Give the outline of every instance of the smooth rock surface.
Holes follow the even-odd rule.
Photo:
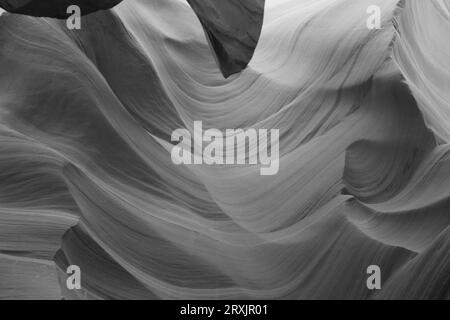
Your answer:
[[[99,11],[84,17],[82,30],[68,30],[63,20],[8,14],[0,16],[0,298],[87,299],[450,299],[449,259],[450,235],[450,111],[449,68],[450,0],[410,0],[399,6],[398,0],[266,0],[263,28],[252,60],[240,74],[224,79],[197,16],[184,0],[139,0],[123,2],[111,10]],[[178,166],[171,161],[171,133],[181,127],[193,132],[193,122],[201,119],[205,128],[280,129],[280,170],[276,176],[260,176],[260,165]],[[66,268],[73,263],[82,268],[82,290],[69,293],[65,286]],[[383,14],[379,31],[366,28],[367,6],[379,5]],[[367,289],[367,266],[378,265],[381,271],[381,290]],[[225,20],[223,30],[233,28]]]
[[[265,0],[188,0],[203,26],[208,40],[222,74],[226,77],[239,72],[246,68],[252,57],[260,35],[263,22]],[[17,13],[39,17],[50,17],[64,19],[68,17],[66,10],[71,5],[79,5],[82,16],[100,10],[110,9],[118,4],[123,0],[0,0],[0,7],[12,13]]]

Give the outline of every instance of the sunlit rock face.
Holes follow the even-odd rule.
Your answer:
[[[76,5],[80,7],[82,16],[99,10],[111,9],[123,0],[0,0],[0,7],[12,13],[16,13],[39,17],[68,18],[67,8],[72,5]]]
[[[218,56],[211,51],[212,35],[223,47],[223,56],[240,57],[229,34],[234,22],[243,23],[245,14],[233,14],[238,6],[206,1],[159,0],[134,0],[82,17],[81,30],[69,30],[63,20],[5,13],[0,18],[0,298],[7,299],[290,299],[449,299],[450,233],[450,42],[450,0],[381,0],[266,0],[261,34],[248,67],[225,79]],[[176,165],[171,160],[172,132],[182,127],[192,133],[194,121],[202,121],[205,128],[280,129],[279,172],[271,177],[260,176],[260,165]],[[81,269],[81,290],[71,290],[67,285],[67,267],[75,265]],[[375,5],[381,9],[381,29],[367,28],[367,7]],[[381,289],[370,290],[367,285],[369,265],[381,269]],[[261,2],[246,1],[246,10],[260,17]],[[216,10],[231,13],[216,16]],[[237,38],[253,37],[244,33]]]

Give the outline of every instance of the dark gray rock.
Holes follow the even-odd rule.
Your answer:
[[[205,30],[209,42],[214,52],[222,73],[226,77],[245,69],[252,57],[260,36],[263,22],[265,0],[187,0],[196,13]]]
[[[246,68],[252,57],[260,36],[263,22],[265,0],[187,0],[195,12],[204,28],[206,36],[214,53],[222,74],[226,77],[239,72]],[[0,6],[9,12],[41,17],[48,17],[64,19],[68,17],[66,10],[71,5],[78,5],[81,9],[82,16],[100,10],[109,9],[120,3],[123,0],[0,0]]]
[[[68,17],[67,8],[71,5],[78,5],[81,10],[81,14],[84,15],[100,10],[110,9],[122,1],[123,0],[0,0],[0,7],[11,13],[16,13],[39,17],[47,17],[64,19]]]

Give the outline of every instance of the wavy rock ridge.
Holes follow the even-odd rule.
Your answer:
[[[263,21],[265,0],[230,0],[226,1],[208,0],[189,0],[188,2],[196,13],[205,31],[206,36],[213,51],[223,75],[227,77],[239,72],[246,68],[252,57],[260,35]],[[0,0],[0,7],[12,13],[17,13],[39,17],[48,17],[64,19],[68,18],[67,8],[72,5],[76,5],[80,7],[82,15],[90,14],[99,10],[111,9],[123,0],[5,0]]]
[[[400,5],[395,0],[266,0],[262,32],[252,59],[246,69],[233,77],[224,78],[209,47],[227,38],[228,16],[224,15],[223,28],[211,31],[207,42],[202,26],[208,28],[210,20],[200,22],[187,2],[178,0],[124,1],[113,9],[84,16],[82,30],[69,31],[62,20],[14,15],[0,16],[0,298],[152,299],[449,299],[450,205],[450,150],[446,118],[449,106],[449,48],[446,41],[450,28],[450,0],[409,0]],[[260,166],[175,166],[170,160],[171,133],[182,126],[190,130],[197,119],[210,128],[280,128],[280,172],[274,177],[259,176]],[[65,287],[66,267],[75,263],[82,269],[82,290],[70,291]],[[378,265],[382,271],[382,290],[371,291],[366,288],[367,266]],[[378,4],[382,13],[382,30],[366,29],[366,8]],[[233,10],[234,5],[205,7],[208,18],[217,9]],[[236,57],[233,41],[222,51]],[[194,8],[201,2],[190,1]]]

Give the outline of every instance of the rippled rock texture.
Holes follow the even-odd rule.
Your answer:
[[[124,1],[112,9],[83,16],[81,30],[68,30],[64,20],[9,14],[0,16],[0,298],[81,299],[247,299],[450,299],[450,227],[450,1],[446,0],[369,0],[266,0],[261,34],[252,59],[243,71],[226,79],[222,73],[242,69],[256,40],[257,23],[249,23],[249,31],[237,32],[234,41],[232,21],[245,22],[246,10],[259,22],[263,2],[189,1],[197,15],[186,1],[174,0]],[[185,126],[191,132],[193,122],[201,119],[205,128],[276,128],[280,130],[280,170],[276,176],[260,176],[260,166],[178,166],[172,163],[170,153],[172,131]],[[82,273],[82,290],[66,289],[67,266],[78,265]],[[381,267],[381,290],[369,290],[366,285],[368,265]],[[369,30],[366,26],[368,6],[380,6],[382,29]],[[248,44],[248,50],[235,49]]]
[[[226,77],[239,72],[246,68],[252,57],[260,35],[263,22],[265,0],[189,0],[188,2],[196,13],[205,31],[206,36],[212,49],[222,73]],[[64,19],[68,17],[67,8],[72,5],[80,6],[82,16],[101,10],[110,9],[124,0],[0,0],[0,7],[12,13],[17,13],[39,17],[48,17]]]

